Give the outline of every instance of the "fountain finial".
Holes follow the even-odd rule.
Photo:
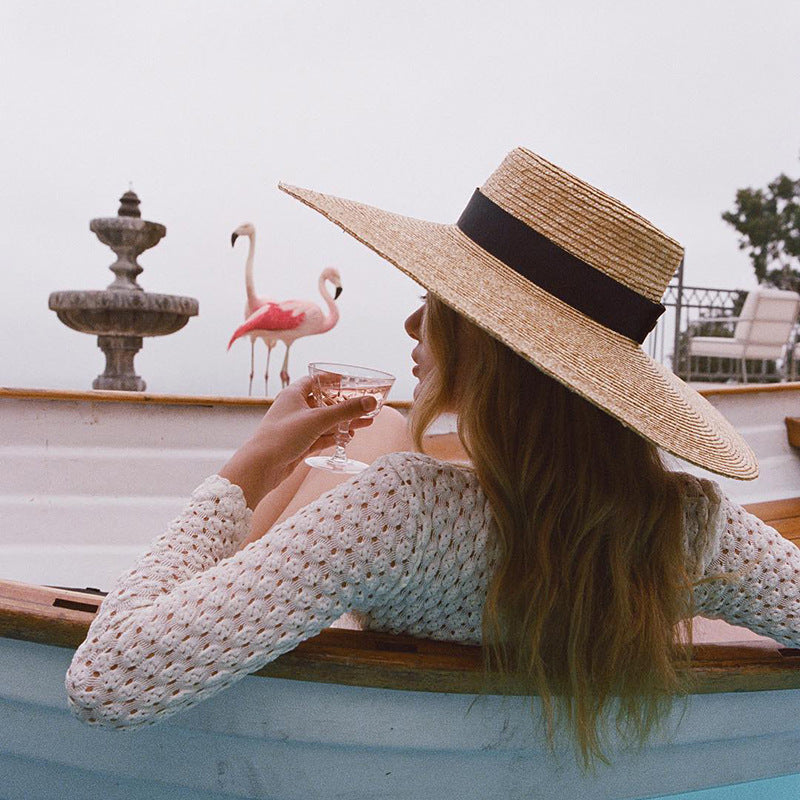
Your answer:
[[[118,211],[118,216],[141,218],[141,212],[139,208],[140,200],[135,192],[131,188],[119,198],[121,204]]]

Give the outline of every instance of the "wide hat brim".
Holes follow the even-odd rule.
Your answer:
[[[635,341],[604,327],[532,283],[475,244],[455,225],[434,223],[391,213],[365,204],[280,183],[279,188],[323,215],[460,313],[538,367],[656,445],[690,463],[728,477],[748,480],[758,477],[758,461],[746,441],[709,402],[662,365],[649,357]]]

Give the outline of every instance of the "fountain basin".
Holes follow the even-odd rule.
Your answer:
[[[162,224],[144,220],[139,217],[117,215],[116,217],[96,218],[90,221],[90,230],[94,232],[101,241],[113,250],[119,247],[131,248],[138,255],[157,244],[166,234],[166,227]]]
[[[134,336],[138,337],[167,335],[182,329],[187,323],[189,318],[198,314],[198,301],[190,297],[135,291],[107,290],[98,291],[72,290],[51,293],[48,305],[65,325],[77,331],[102,336]]]

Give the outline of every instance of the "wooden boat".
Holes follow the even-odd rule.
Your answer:
[[[796,744],[800,728],[800,652],[731,626],[696,619],[697,648],[691,670],[693,690],[685,704],[678,703],[668,731],[642,752],[617,752],[613,764],[587,776],[578,771],[568,745],[560,745],[555,758],[546,749],[529,700],[483,679],[479,648],[331,628],[216,697],[153,728],[124,733],[86,728],[69,714],[63,683],[65,672],[102,596],[58,587],[108,587],[180,507],[193,487],[224,460],[264,411],[264,401],[0,390],[1,478],[0,595],[0,795],[5,798],[348,798],[643,798],[787,775],[800,794],[800,762]],[[752,484],[721,480],[724,490],[790,537],[800,539],[800,458],[788,443],[784,420],[800,411],[800,384],[709,391],[707,395],[749,439],[761,461],[763,475]],[[429,439],[432,453],[459,458],[454,436],[444,433]]]

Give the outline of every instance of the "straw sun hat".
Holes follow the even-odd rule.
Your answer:
[[[683,247],[623,204],[526,149],[512,151],[472,198],[456,224],[439,224],[402,216],[349,200],[283,184],[279,188],[327,217],[460,313],[541,369],[655,444],[689,462],[729,477],[752,479],[758,475],[757,459],[745,441],[720,413],[668,369],[651,359],[640,346],[664,309],[660,301],[683,256]]]

